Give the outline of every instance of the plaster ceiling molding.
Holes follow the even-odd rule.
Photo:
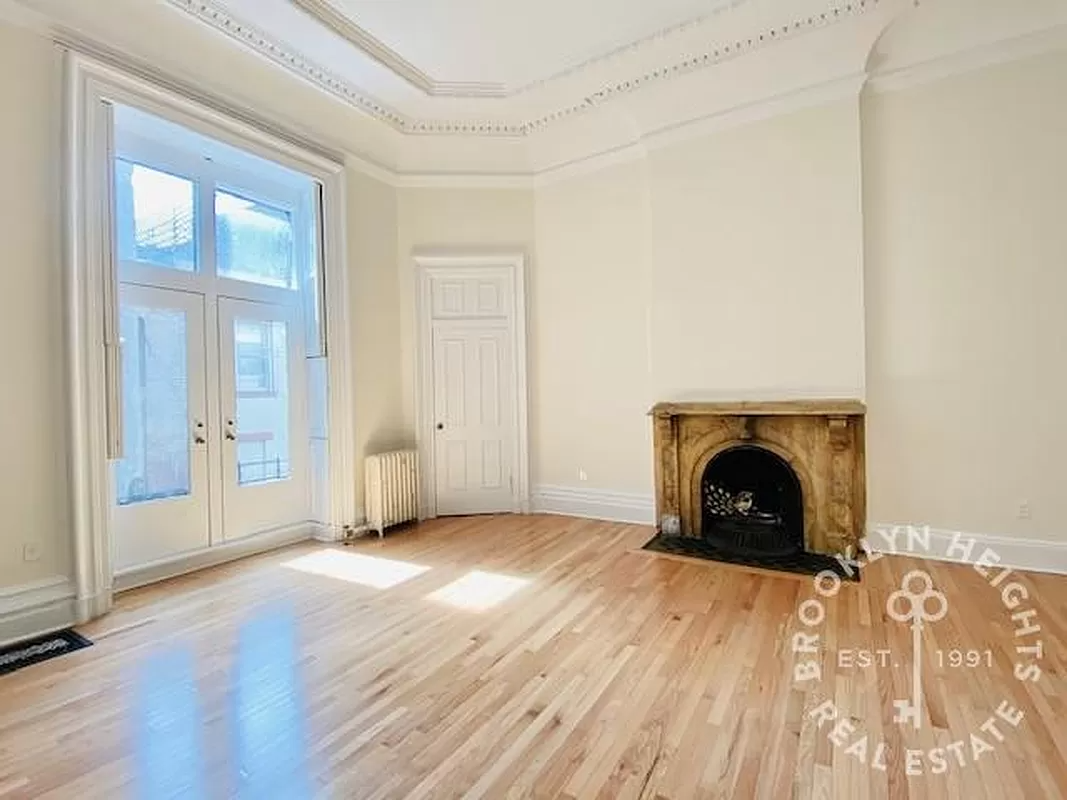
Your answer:
[[[665,39],[703,22],[727,8],[739,5],[747,0],[720,0],[708,11],[659,29],[636,40],[627,42],[540,77],[514,86],[491,80],[475,81],[465,80],[451,81],[432,77],[356,23],[354,18],[337,7],[334,0],[288,0],[294,5],[348,42],[397,74],[429,96],[481,98],[504,98],[514,96],[575,73],[596,63],[606,61],[639,48],[653,41]]]
[[[594,108],[614,99],[660,84],[667,84],[685,76],[740,59],[744,56],[767,50],[771,47],[861,16],[879,7],[883,0],[855,0],[827,5],[821,2],[822,9],[801,15],[779,17],[743,32],[737,31],[734,36],[712,40],[702,48],[641,73],[608,83],[576,103],[556,109],[547,114],[527,121],[523,126],[523,132],[527,135],[538,132],[559,121]],[[819,55],[817,51],[809,54],[816,61]]]
[[[377,39],[327,0],[289,0],[292,4],[355,47],[427,95],[459,97],[500,97],[508,95],[507,88],[501,84],[489,82],[454,82],[435,80],[401,55]]]
[[[326,68],[287,47],[251,23],[235,18],[225,8],[211,0],[165,0],[171,5],[189,14],[218,31],[227,35],[278,65],[309,81],[321,89],[356,107],[375,118],[401,131],[408,122],[402,114],[367,94]]]
[[[680,20],[589,58],[553,71],[551,60],[543,65],[546,76],[522,84],[493,79],[467,80],[494,51],[491,46],[457,79],[434,78],[429,67],[415,66],[416,55],[404,55],[350,18],[352,6],[380,9],[382,4],[367,5],[371,0],[165,0],[169,3],[402,133],[419,136],[526,137],[618,98],[721,63],[867,12],[884,0],[673,0],[672,10]],[[526,74],[520,64],[506,60],[512,75]],[[428,0],[408,0],[418,6],[429,9]],[[699,6],[704,14],[682,14]],[[449,53],[465,49],[449,42]],[[407,24],[402,30],[425,29]],[[492,40],[492,29],[482,38]]]
[[[1009,3],[998,0],[925,0],[922,4],[887,28],[872,50],[867,67],[876,88],[901,88],[992,64],[1062,48],[1067,28],[1067,3],[1063,0],[1013,0]]]

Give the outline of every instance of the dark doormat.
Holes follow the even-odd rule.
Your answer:
[[[825,570],[833,571],[844,580],[859,582],[859,570],[853,568],[850,576],[836,558],[802,551],[786,555],[761,554],[757,555],[738,553],[732,550],[717,547],[706,540],[679,536],[665,536],[658,534],[643,546],[644,550],[686,556],[744,566],[810,575],[815,575]]]
[[[0,676],[31,665],[91,646],[92,642],[71,629],[68,629],[11,645],[0,649]]]

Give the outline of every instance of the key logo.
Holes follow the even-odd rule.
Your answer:
[[[922,726],[922,637],[924,624],[938,622],[948,614],[948,601],[943,593],[934,589],[933,582],[929,574],[921,570],[914,570],[905,575],[900,588],[889,596],[886,606],[888,615],[897,622],[910,623],[912,632],[912,693],[910,699],[898,699],[893,702],[897,710],[893,721],[901,725],[910,723],[916,731]]]
[[[794,685],[811,699],[803,713],[803,726],[812,726],[837,750],[868,768],[885,771],[902,767],[908,776],[937,775],[969,767],[1004,745],[1011,731],[1024,724],[1025,714],[1016,698],[1029,695],[1028,685],[1041,680],[1044,649],[1029,580],[1002,564],[998,554],[959,534],[938,549],[928,528],[876,530],[871,539],[863,539],[863,558],[839,557],[837,570],[825,570],[815,577],[811,594],[798,605],[791,640]],[[956,641],[961,619],[949,619],[949,597],[934,581],[937,570],[912,569],[888,589],[848,586],[842,577],[854,577],[871,563],[891,554],[930,557],[959,564],[945,569],[973,569],[984,581],[1010,623],[997,628],[1013,636],[1014,660],[1010,664],[1002,657],[1007,650],[939,649],[946,642]],[[959,686],[977,685],[973,675],[987,670],[982,698],[991,686],[1001,693],[973,729],[963,730],[959,716],[934,713],[923,696],[936,681],[952,680]],[[870,608],[876,614],[884,608],[884,625],[871,627],[876,634],[851,647],[849,625],[826,631],[840,619],[852,619],[852,614],[827,615],[831,603],[857,603],[861,592],[886,595]],[[877,680],[851,680],[851,691],[839,692],[837,682],[860,670],[883,670]],[[886,683],[899,688],[891,710],[883,714],[877,687]],[[908,626],[911,636],[894,634],[894,625]],[[972,592],[974,581],[960,581]],[[897,726],[897,733],[885,733],[889,725]],[[933,735],[923,728],[934,727]]]

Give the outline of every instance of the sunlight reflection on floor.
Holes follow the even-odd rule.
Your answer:
[[[418,576],[428,571],[430,567],[396,560],[333,549],[317,551],[285,562],[281,566],[307,573],[333,578],[378,589],[388,589]]]
[[[530,583],[528,579],[474,570],[463,577],[445,586],[429,595],[429,599],[466,610],[486,610],[504,601]]]

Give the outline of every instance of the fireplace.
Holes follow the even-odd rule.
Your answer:
[[[784,460],[770,451],[755,445],[740,445],[721,452],[712,459],[704,470],[701,482],[702,537],[714,546],[743,555],[790,555],[803,550],[803,508],[799,481],[792,469]]]
[[[709,403],[662,403],[652,408],[658,536],[648,547],[713,559],[801,572],[817,571],[837,563],[834,556],[856,552],[865,526],[866,505],[864,404],[846,400]]]

